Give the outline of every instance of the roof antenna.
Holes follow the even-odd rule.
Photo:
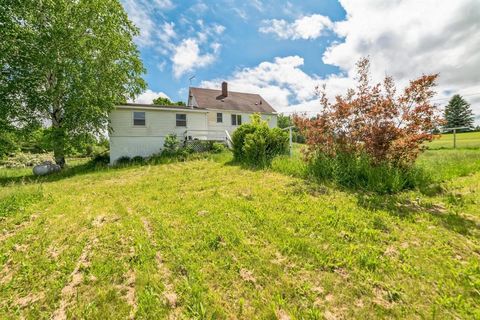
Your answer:
[[[190,88],[192,84],[192,80],[196,78],[196,75],[194,75],[189,78],[189,82]]]

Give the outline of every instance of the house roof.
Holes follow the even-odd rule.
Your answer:
[[[190,95],[194,97],[197,104],[196,107],[203,109],[230,110],[234,111],[268,113],[276,113],[275,109],[264,99],[260,95],[256,94],[245,93],[229,91],[227,96],[222,95],[222,91],[220,90],[198,88],[192,87],[190,90]]]

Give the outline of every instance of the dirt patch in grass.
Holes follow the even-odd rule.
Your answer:
[[[67,318],[66,313],[67,307],[71,304],[76,292],[77,288],[83,281],[83,276],[82,269],[88,267],[90,264],[90,256],[93,244],[95,244],[99,241],[95,238],[94,240],[87,242],[70,276],[71,280],[61,291],[61,298],[59,308],[53,313],[52,318],[54,320],[63,320]]]
[[[291,318],[286,311],[282,310],[278,310],[276,313],[276,316],[278,320],[290,320]]]
[[[174,286],[170,279],[171,279],[171,273],[164,263],[162,255],[160,251],[157,251],[156,256],[156,263],[157,269],[164,284],[165,289],[164,290],[163,297],[165,305],[166,305],[174,311],[169,315],[169,319],[174,319],[178,318],[179,310],[176,310],[178,306],[178,296],[175,292]],[[153,229],[149,222],[146,218],[142,218],[142,222],[145,230],[153,246],[157,248],[157,244],[153,237]]]
[[[134,270],[128,270],[124,277],[124,280],[122,284],[115,287],[121,292],[121,293],[129,306],[130,306],[130,310],[129,319],[135,319],[135,316],[138,309],[138,304],[137,304],[135,284],[136,282],[136,275]]]
[[[38,218],[38,214],[32,214],[29,219],[20,223],[20,224],[15,225],[11,230],[3,230],[3,232],[0,236],[0,242],[2,242],[8,239],[16,234],[21,230],[25,228],[31,224]]]
[[[245,281],[248,282],[255,284],[256,284],[256,280],[257,281],[253,274],[253,272],[244,268],[242,268],[239,273],[241,278]]]
[[[65,249],[65,247],[59,247],[52,245],[47,249],[47,251],[48,255],[51,259],[56,261],[58,258],[62,253]]]
[[[0,284],[3,285],[8,283],[12,280],[15,273],[15,270],[12,268],[11,263],[12,263],[11,260],[8,260],[3,267],[3,268],[0,272]]]
[[[31,293],[29,293],[29,294],[21,298],[16,299],[15,304],[21,308],[24,308],[30,305],[31,304],[44,299],[44,293],[35,294]]]
[[[98,216],[92,220],[92,226],[97,228],[102,226],[107,223],[111,223],[120,220],[120,217],[116,216],[106,217],[108,216],[99,215],[101,216]]]

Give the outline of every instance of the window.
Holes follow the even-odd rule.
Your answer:
[[[231,121],[232,125],[236,126],[237,124],[238,126],[242,124],[242,119],[241,115],[237,115],[233,114],[231,116]]]
[[[217,113],[217,123],[223,123],[223,114],[221,113]]]
[[[144,126],[146,125],[146,121],[145,112],[133,112],[133,125],[136,126]]]
[[[187,118],[186,114],[176,114],[176,126],[179,127],[186,127],[187,125]]]

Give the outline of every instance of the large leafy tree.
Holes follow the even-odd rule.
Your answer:
[[[469,127],[473,127],[474,117],[470,106],[471,105],[458,94],[452,97],[445,109],[444,117],[446,122],[445,125],[446,128]]]
[[[0,129],[5,131],[42,126],[51,126],[55,161],[63,167],[65,163],[65,146],[77,137],[87,134],[100,134],[106,130],[108,125],[108,112],[114,108],[115,104],[124,102],[128,98],[132,98],[144,89],[145,83],[141,77],[144,70],[137,48],[133,41],[133,37],[138,34],[138,30],[128,18],[119,0],[3,0],[0,4]]]

